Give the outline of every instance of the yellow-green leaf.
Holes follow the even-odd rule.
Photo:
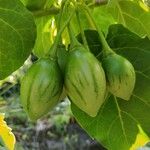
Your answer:
[[[0,136],[2,139],[4,143],[8,150],[14,150],[14,148],[16,140],[14,135],[11,131],[11,128],[9,128],[4,120],[4,114],[0,114]]]

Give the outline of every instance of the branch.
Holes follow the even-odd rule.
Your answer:
[[[34,11],[31,13],[35,16],[34,17],[38,18],[37,17],[49,16],[50,15],[55,15],[59,13],[60,9],[55,7],[52,7],[52,8],[45,10],[47,9],[42,10]]]
[[[91,4],[88,4],[90,5],[88,6],[93,8],[94,7],[98,7],[104,5],[106,5],[108,2],[108,0],[95,0],[95,2]]]

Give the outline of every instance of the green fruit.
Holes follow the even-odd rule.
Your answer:
[[[63,87],[63,83],[60,69],[56,61],[48,58],[43,58],[39,60],[34,64],[30,67],[26,74],[23,78],[21,84],[21,101],[24,108],[27,113],[32,120],[36,120],[38,119],[47,113],[55,106],[56,106],[59,101],[59,98],[62,92]]]
[[[68,61],[66,65],[65,74],[65,86],[68,97],[72,100],[72,102],[91,117],[95,117],[98,113],[99,109],[103,103],[105,98],[104,98],[106,90],[106,84],[105,75],[102,66],[92,53],[88,52],[87,50],[82,47],[76,47],[69,53],[68,60]]]
[[[31,10],[39,10],[43,8],[47,0],[26,0],[26,6],[29,10],[33,11]]]
[[[131,95],[132,95],[133,90],[135,85],[135,78],[136,80],[134,68],[130,62],[128,60],[121,56],[114,53],[107,55],[102,61],[102,65],[104,69],[106,76],[109,91],[116,96],[125,100],[129,100]]]

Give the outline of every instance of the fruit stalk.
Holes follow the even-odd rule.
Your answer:
[[[79,25],[82,38],[84,46],[85,46],[85,48],[89,50],[86,38],[84,32],[84,30],[83,30],[80,18],[79,14],[79,10],[77,10],[76,13],[77,20]]]
[[[81,46],[81,45],[77,40],[75,37],[71,27],[71,26],[70,22],[68,25],[68,29],[70,40],[71,45],[70,46],[70,50],[71,50],[75,47]]]
[[[55,15],[59,13],[60,11],[60,9],[55,7],[53,7],[49,9],[40,10],[36,10],[32,11],[32,13],[34,16],[34,17],[38,18],[51,15]]]
[[[55,58],[57,57],[57,47],[60,40],[61,35],[64,30],[70,21],[73,16],[75,12],[74,9],[70,15],[67,20],[59,31],[55,39],[54,43],[48,53],[49,56],[50,54],[50,57]]]
[[[102,32],[96,23],[93,16],[92,15],[89,9],[86,5],[83,5],[85,10],[86,10],[88,17],[89,15],[88,21],[90,17],[91,21],[89,21],[93,23],[93,27],[94,25],[97,30],[99,34],[100,40],[102,42],[103,52],[104,56],[110,54],[114,53],[112,49],[110,47],[105,39],[105,38]]]

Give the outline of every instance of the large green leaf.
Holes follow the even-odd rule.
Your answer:
[[[99,26],[101,30],[105,33],[107,33],[108,28],[111,24],[115,24],[116,20],[115,21],[114,17],[108,10],[109,6],[108,8],[109,5],[103,5],[105,6],[98,7],[93,10],[93,15],[95,19],[96,24],[97,22],[98,28]]]
[[[110,24],[118,23],[122,24],[129,29],[134,32],[141,36],[147,35],[150,39],[150,21],[149,23],[150,17],[150,12],[149,10],[144,3],[141,2],[143,1],[135,0],[110,0],[108,4],[94,9],[94,15],[96,23],[97,23],[102,30],[106,33],[108,28]]]
[[[6,77],[20,67],[27,58],[29,55],[34,45],[35,40],[36,36],[36,29],[33,17],[30,13],[23,5],[19,0],[0,0],[0,79],[2,79]]]
[[[146,10],[146,8],[142,7],[141,6],[139,2],[128,0],[111,0],[107,6],[106,7],[106,8],[114,18],[117,23],[121,23],[126,27],[127,27],[131,30],[135,32],[139,35],[141,36],[146,35],[150,38],[150,21],[149,23],[150,17],[150,11]]]
[[[94,118],[90,117],[87,115],[73,104],[72,105],[72,110],[75,117],[79,123],[90,135],[101,143],[109,150],[129,150],[129,147],[134,143],[136,136],[138,132],[138,125],[140,125],[147,134],[150,135],[150,121],[149,117],[150,111],[150,42],[148,38],[141,38],[136,35],[125,28],[121,25],[114,25],[109,28],[109,33],[107,37],[107,40],[111,47],[119,54],[125,57],[130,60],[135,68],[136,72],[136,85],[133,93],[131,99],[127,101],[117,98],[112,95],[108,96],[104,104],[99,111],[98,115]]]

